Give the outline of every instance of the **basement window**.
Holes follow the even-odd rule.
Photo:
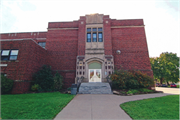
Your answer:
[[[41,47],[45,48],[46,44],[46,42],[38,42],[38,43]]]

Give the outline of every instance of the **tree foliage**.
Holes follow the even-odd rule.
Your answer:
[[[165,52],[165,53],[160,54],[160,57],[154,58],[150,58],[151,65],[153,72],[155,80],[156,79],[160,79],[160,80],[161,85],[163,81],[166,81],[168,85],[169,83],[168,84],[169,80],[171,82],[178,82],[179,78],[179,59],[176,54],[172,53]]]

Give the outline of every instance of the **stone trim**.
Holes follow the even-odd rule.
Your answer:
[[[32,82],[34,81],[26,80],[14,80],[14,82]]]
[[[7,67],[8,64],[0,64],[0,67]]]
[[[75,72],[77,70],[52,70],[54,71],[67,72]]]
[[[67,30],[76,29],[80,29],[78,28],[46,28],[49,30]]]
[[[123,28],[136,27],[144,27],[146,25],[141,25],[143,26],[111,26],[111,28]]]

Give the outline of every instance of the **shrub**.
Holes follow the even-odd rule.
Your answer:
[[[138,71],[130,70],[132,71],[119,70],[115,70],[115,72],[111,75],[112,87],[114,89],[125,89],[123,88],[130,89],[145,88],[146,88],[154,84],[154,80],[149,76],[145,74],[141,73],[143,72]]]
[[[42,89],[46,91],[53,88],[54,84],[54,83],[51,67],[50,66],[44,65],[41,70],[40,70],[36,73],[34,74],[33,79],[34,79],[34,83],[39,85]]]
[[[9,79],[6,77],[2,75],[1,76],[1,93],[4,94],[10,93],[11,89],[12,91],[13,83],[14,81],[10,79]]]
[[[54,77],[54,88],[55,90],[59,90],[62,89],[63,83],[63,77],[57,72]]]
[[[42,88],[37,84],[34,84],[31,88],[32,91],[37,91]]]
[[[141,92],[137,91],[139,90],[133,89],[131,91],[133,94],[137,94]]]
[[[138,90],[144,93],[150,93],[154,91],[152,90],[150,90],[146,88],[142,88]]]
[[[131,90],[130,90],[126,93],[129,94],[133,94]]]

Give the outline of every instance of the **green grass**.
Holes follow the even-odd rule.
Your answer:
[[[41,93],[27,94],[9,95],[1,95],[1,118],[4,119],[52,119],[69,103],[74,97],[74,95],[66,94],[62,94],[58,92],[54,92],[50,93]]]
[[[168,96],[153,98],[143,100],[133,101],[121,104],[120,106],[131,118],[136,119],[179,119],[179,95],[168,95]]]

